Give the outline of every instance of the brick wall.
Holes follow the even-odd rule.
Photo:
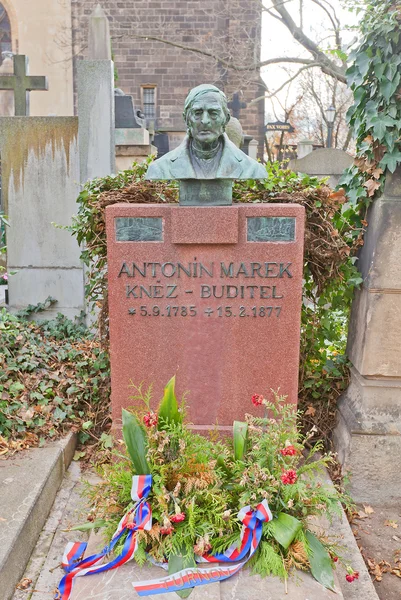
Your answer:
[[[246,73],[227,69],[213,59],[156,41],[140,39],[135,34],[162,37],[185,45],[206,49],[220,57],[232,57],[237,64],[246,65],[260,58],[260,16],[257,9],[258,3],[251,0],[102,0],[101,4],[109,18],[112,41],[112,50],[118,75],[117,86],[134,97],[135,105],[141,107],[141,85],[152,84],[157,85],[157,127],[180,131],[185,129],[182,113],[183,103],[189,89],[201,83],[213,83],[225,91],[229,99],[235,91],[243,91],[242,100],[248,102],[261,95],[258,72]],[[85,57],[87,42],[88,18],[98,0],[72,0],[73,38],[75,60]],[[259,140],[260,150],[263,146],[263,102],[259,102],[242,109],[240,119],[245,132]]]

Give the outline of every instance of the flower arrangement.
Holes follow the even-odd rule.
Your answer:
[[[308,437],[302,437],[297,430],[297,412],[293,406],[285,403],[285,397],[272,392],[271,401],[256,393],[252,398],[252,403],[265,409],[264,417],[245,415],[245,422],[234,422],[232,439],[222,439],[213,431],[209,438],[194,433],[185,421],[185,404],[179,406],[175,394],[175,377],[167,385],[157,411],[151,409],[151,389],[144,393],[141,386],[135,388],[134,401],[143,405],[129,411],[123,410],[123,435],[128,455],[114,463],[103,467],[104,484],[94,494],[96,518],[105,519],[107,533],[112,534],[121,522],[129,523],[113,549],[117,554],[122,551],[136,518],[128,517],[136,509],[131,499],[131,475],[150,478],[145,505],[152,518],[145,527],[136,527],[136,547],[134,558],[141,566],[148,558],[154,563],[167,565],[170,574],[194,567],[200,562],[233,562],[240,559],[261,576],[274,575],[286,580],[292,568],[309,570],[316,579],[329,589],[334,589],[333,566],[338,560],[338,552],[332,542],[314,532],[310,517],[338,513],[340,496],[333,486],[325,485],[318,473],[332,460],[330,456],[320,456],[321,444],[311,446]],[[255,542],[245,558],[242,551],[251,519],[257,524],[252,534]],[[356,573],[349,567],[348,581],[358,578]],[[174,588],[181,597],[186,597],[190,590],[178,591]]]

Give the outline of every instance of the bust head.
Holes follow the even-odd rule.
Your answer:
[[[187,126],[188,135],[197,147],[207,149],[216,145],[220,137],[224,134],[225,128],[230,119],[230,114],[227,105],[227,99],[224,93],[216,87],[210,84],[202,84],[192,89],[185,100],[184,111],[183,115]]]
[[[185,101],[183,116],[187,126],[187,135],[179,146],[156,160],[150,164],[145,179],[154,180],[209,180],[266,179],[266,169],[260,164],[240,150],[225,133],[225,129],[230,119],[230,115],[225,94],[212,84],[204,84],[191,89]],[[216,189],[212,185],[210,193],[216,197]],[[195,192],[193,184],[191,194],[198,194],[199,190]],[[206,182],[201,189],[206,189]]]

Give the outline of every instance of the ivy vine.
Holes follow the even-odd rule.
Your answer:
[[[354,103],[347,112],[347,119],[356,140],[356,158],[353,165],[345,171],[339,182],[346,192],[347,200],[343,207],[343,216],[355,222],[360,221],[363,226],[368,225],[363,219],[364,211],[376,197],[383,193],[387,174],[393,173],[401,162],[401,92],[400,88],[401,76],[401,41],[400,36],[401,4],[391,3],[387,0],[375,0],[375,3],[366,3],[363,17],[359,26],[361,38],[359,44],[350,54],[351,65],[347,71],[347,82],[353,92]]]

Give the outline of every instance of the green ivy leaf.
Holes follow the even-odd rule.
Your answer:
[[[64,421],[64,420],[66,417],[67,413],[58,407],[57,406],[53,413],[54,420],[55,419],[59,421]]]
[[[383,95],[387,102],[389,102],[394,93],[397,89],[399,85],[401,76],[399,72],[396,74],[393,80],[385,79],[382,80],[380,86],[380,91],[382,95]]]
[[[394,126],[395,122],[394,119],[389,116],[379,115],[370,120],[373,126],[373,136],[375,140],[383,141],[384,138],[387,132],[387,127]]]
[[[392,173],[394,173],[399,163],[401,163],[401,152],[396,150],[397,151],[391,152],[387,152],[379,164],[383,169],[388,168],[388,170]]]
[[[371,59],[366,52],[359,52],[356,57],[356,58],[355,62],[358,67],[360,75],[364,78],[368,72],[371,60]]]

